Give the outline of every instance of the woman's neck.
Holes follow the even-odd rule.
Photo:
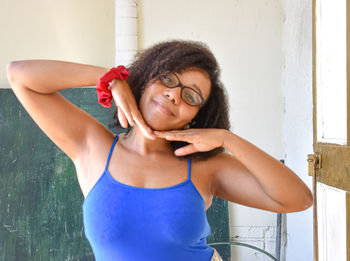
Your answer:
[[[163,153],[175,155],[169,141],[163,138],[157,138],[154,140],[150,139],[143,134],[139,126],[136,124],[127,134],[121,137],[125,146],[129,149],[137,153],[141,156],[150,156],[155,155],[160,153],[165,154]]]

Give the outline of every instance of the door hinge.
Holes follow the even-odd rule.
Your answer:
[[[308,175],[310,176],[314,176],[312,175],[318,176],[318,170],[322,168],[322,154],[318,153],[314,153],[316,154],[309,154],[307,155],[308,167]]]

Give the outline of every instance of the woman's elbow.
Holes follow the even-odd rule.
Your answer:
[[[303,211],[309,208],[313,205],[314,201],[313,194],[312,196],[311,190],[307,195],[300,200],[300,199],[293,202],[293,204],[288,205],[284,205],[283,208],[279,213],[290,213]]]
[[[15,76],[16,68],[18,68],[19,61],[11,61],[11,62],[7,64],[7,77],[9,82],[12,83],[15,81]]]

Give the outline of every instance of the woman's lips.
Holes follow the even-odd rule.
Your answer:
[[[164,113],[170,116],[174,116],[172,112],[164,105],[160,102],[154,101],[157,108]]]

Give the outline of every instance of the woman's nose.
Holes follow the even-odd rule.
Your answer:
[[[178,104],[180,102],[181,98],[181,88],[177,87],[173,88],[169,88],[165,89],[163,93],[167,96],[169,100],[171,100],[174,104]]]

